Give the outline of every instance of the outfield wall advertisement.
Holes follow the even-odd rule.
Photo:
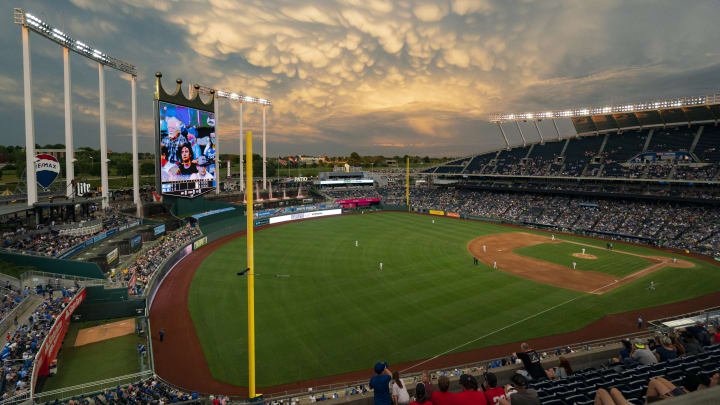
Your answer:
[[[325,216],[338,215],[342,214],[342,209],[330,209],[332,210],[327,210],[286,215],[275,217],[269,218],[269,224],[273,224],[291,221],[310,218],[320,217]]]
[[[84,287],[68,302],[68,304],[56,319],[45,339],[38,350],[33,366],[31,382],[31,389],[34,390],[38,375],[49,375],[49,364],[56,358],[57,354],[61,347],[64,338],[70,324],[72,315],[80,304],[85,300],[86,292]]]
[[[208,241],[207,236],[205,236],[193,242],[193,250],[196,250],[208,243],[206,242]]]
[[[434,215],[441,216],[445,216],[444,211],[434,210],[429,210],[429,214]]]
[[[117,259],[118,259],[119,255],[119,251],[118,248],[115,248],[108,253],[107,253],[106,257],[106,261],[109,265],[110,264]]]
[[[165,223],[154,228],[154,235],[156,236],[161,234],[165,232],[166,230]]]

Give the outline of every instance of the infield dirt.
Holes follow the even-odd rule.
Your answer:
[[[515,249],[546,243],[569,243],[596,248],[595,246],[559,239],[553,240],[549,237],[540,235],[522,232],[513,232],[488,235],[474,239],[468,243],[467,247],[471,254],[486,264],[499,270],[524,278],[558,287],[594,294],[602,294],[665,267],[692,268],[694,264],[684,260],[673,262],[671,258],[659,256],[646,256],[620,251],[614,251],[615,253],[632,255],[642,257],[649,261],[653,264],[637,272],[622,278],[599,272],[583,270],[578,270],[515,253]]]
[[[198,267],[214,250],[237,238],[244,236],[245,231],[224,237],[212,242],[180,261],[164,280],[159,288],[150,312],[150,316],[153,333],[153,349],[157,374],[173,384],[190,390],[243,396],[248,394],[247,388],[222,382],[212,377],[188,309],[188,295],[191,282]],[[526,340],[532,347],[545,348],[567,345],[600,338],[616,336],[637,331],[636,318],[641,315],[648,320],[703,309],[717,304],[720,299],[720,291],[687,300],[615,314],[609,314],[575,331]],[[429,359],[423,359],[391,365],[395,369],[402,370],[422,363],[422,369],[428,370],[454,366],[484,359],[497,358],[518,350],[520,341],[449,354]],[[369,365],[367,369],[337,374],[259,389],[264,393],[307,392],[307,388],[358,380],[369,379],[374,373]],[[163,327],[166,332],[164,342],[160,343],[157,331]],[[693,257],[717,265],[710,259],[699,256]],[[546,243],[551,238],[539,236],[543,240],[536,243]],[[510,228],[520,228],[515,226],[505,225]],[[691,268],[693,263],[686,262]],[[517,238],[519,233],[513,233]]]

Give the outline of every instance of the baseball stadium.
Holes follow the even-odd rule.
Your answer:
[[[304,156],[267,157],[266,146],[274,143],[272,118],[279,102],[200,83],[196,78],[171,80],[97,50],[28,10],[14,9],[15,30],[20,27],[23,59],[25,148],[20,149],[15,190],[0,195],[0,289],[0,330],[4,335],[1,404],[230,404],[304,405],[320,401],[357,405],[640,404],[662,399],[674,404],[720,403],[720,234],[720,93],[670,94],[651,100],[637,100],[631,92],[613,95],[621,102],[569,108],[576,98],[550,98],[484,116],[481,124],[494,131],[473,150],[444,159],[401,157],[328,159],[313,172]],[[39,147],[35,140],[32,97],[29,41],[64,50],[65,142],[62,148]],[[99,68],[100,149],[74,149],[69,55]],[[123,75],[122,86],[131,85],[128,167],[123,184],[118,153],[109,150],[106,117],[105,73]],[[138,105],[153,119],[137,123],[136,86],[154,95]],[[153,141],[151,151],[139,152],[138,131]],[[84,158],[98,166],[97,176],[82,173]],[[262,140],[262,156],[252,153]]]

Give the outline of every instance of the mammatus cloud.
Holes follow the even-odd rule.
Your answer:
[[[712,0],[681,4],[670,0],[629,2],[614,0],[600,2],[467,0],[440,1],[328,0],[222,1],[121,0],[112,3],[73,0],[74,7],[91,17],[73,17],[70,23],[71,32],[96,36],[103,46],[121,47],[140,66],[147,82],[155,69],[213,86],[273,99],[268,129],[274,143],[289,148],[311,145],[314,149],[305,153],[337,153],[376,148],[378,154],[404,147],[411,153],[432,154],[467,154],[470,147],[480,151],[496,145],[500,135],[493,126],[482,123],[491,112],[533,110],[691,94],[713,85],[692,72],[718,69],[720,57],[713,44],[720,42],[720,29],[714,22],[715,6]],[[669,78],[680,81],[686,92],[667,94],[668,87],[657,84]],[[248,112],[248,127],[256,129],[260,126],[257,112]],[[236,106],[222,105],[221,111],[234,112]],[[149,22],[156,29],[150,34],[145,31]],[[227,124],[225,131],[235,130],[235,122]],[[123,45],[111,42],[122,34]],[[336,150],[322,151],[322,144]],[[125,100],[116,108],[127,109]]]

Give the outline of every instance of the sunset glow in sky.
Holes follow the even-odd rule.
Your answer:
[[[0,116],[5,128],[0,138],[1,144],[24,144],[21,44],[20,29],[10,18],[12,7],[21,7],[72,36],[138,67],[138,112],[141,151],[153,151],[152,92],[155,71],[163,72],[165,88],[173,88],[174,78],[272,100],[273,106],[268,115],[268,153],[272,156],[291,154],[346,155],[353,151],[363,154],[461,156],[497,148],[503,143],[496,127],[486,121],[490,113],[537,111],[706,94],[720,90],[720,31],[716,1],[620,0],[577,1],[573,0],[454,0],[450,1],[320,0],[243,0],[178,1],[162,0],[72,0],[68,2],[25,0],[5,5],[5,19],[0,28],[3,58],[0,62]],[[58,45],[31,33],[36,138],[38,143],[63,143],[62,51]],[[73,89],[75,146],[99,146],[97,83],[97,70],[90,61],[71,53]],[[106,71],[109,148],[120,151],[130,151],[130,86],[126,76],[113,71]],[[236,105],[225,101],[220,106],[220,151],[238,153]],[[260,133],[260,107],[247,106],[245,128]],[[520,143],[520,135],[508,130],[511,142]],[[567,123],[560,123],[564,136],[572,131]],[[533,130],[524,131],[531,140],[537,138]]]

